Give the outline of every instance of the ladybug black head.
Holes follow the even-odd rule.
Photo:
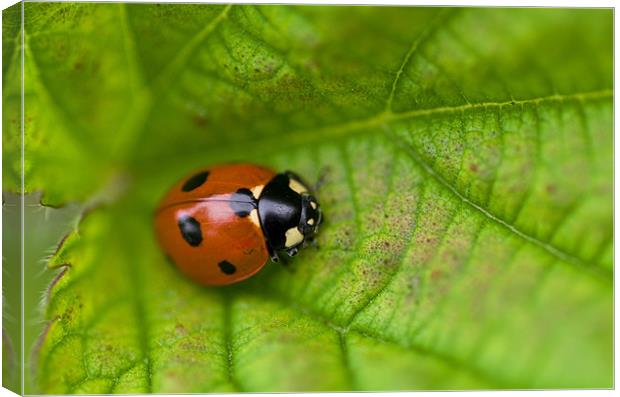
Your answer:
[[[301,196],[301,212],[299,228],[305,239],[312,238],[318,232],[318,228],[322,221],[322,212],[318,202],[313,195],[304,192]]]

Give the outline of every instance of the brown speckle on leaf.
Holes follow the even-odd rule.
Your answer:
[[[206,116],[199,114],[197,114],[193,116],[192,120],[195,126],[196,125],[198,127],[204,127],[208,124],[208,120]]]
[[[181,323],[177,323],[175,327],[176,332],[181,335],[185,335],[187,334],[187,330],[186,329]]]

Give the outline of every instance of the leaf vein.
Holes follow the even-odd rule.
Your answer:
[[[339,348],[341,355],[342,364],[343,366],[347,384],[349,385],[349,390],[352,391],[361,389],[356,386],[355,376],[353,370],[351,366],[347,342],[346,337],[347,337],[347,333],[332,328],[336,333],[339,340]]]
[[[590,265],[581,259],[564,251],[545,241],[525,233],[512,224],[497,216],[465,196],[449,183],[430,166],[424,161],[415,148],[411,145],[403,142],[395,137],[396,141],[401,142],[401,146],[420,167],[430,176],[442,186],[447,189],[459,199],[491,220],[500,225],[521,238],[541,248],[562,261],[583,270],[608,284],[611,280],[612,274],[608,270]]]
[[[421,205],[423,198],[423,190],[421,191],[419,202],[416,207],[415,218],[416,219],[413,227],[408,236],[408,244],[403,248],[399,258],[398,264],[396,268],[383,285],[364,302],[364,304],[357,309],[355,311],[350,317],[344,329],[349,329],[352,325],[357,317],[377,299],[390,285],[400,271],[409,253],[414,241],[413,237],[418,226],[418,222]]]
[[[445,8],[437,14],[434,19],[424,30],[419,36],[417,36],[404,57],[392,83],[390,92],[386,102],[385,111],[390,113],[392,110],[392,106],[398,84],[405,69],[420,46],[427,40],[431,38],[440,24],[442,22],[447,18],[446,14],[450,15],[455,13],[452,10],[451,12],[445,11],[451,9]]]
[[[228,380],[235,390],[242,392],[243,390],[238,380],[234,374],[235,361],[234,359],[233,328],[232,318],[233,302],[233,294],[225,293],[222,295],[223,299],[223,308],[224,314],[223,323],[224,342],[225,350],[225,356],[224,356],[226,372]]]
[[[322,314],[313,310],[303,308],[291,302],[289,298],[276,293],[272,290],[263,290],[260,296],[278,303],[284,307],[297,311],[306,316],[320,322],[340,334],[350,334],[354,333],[380,343],[396,346],[405,350],[410,351],[433,358],[459,371],[465,372],[479,379],[484,383],[496,387],[505,386],[503,381],[486,371],[470,365],[471,363],[445,353],[433,350],[414,343],[401,341],[380,335],[374,332],[352,328],[348,329],[338,324],[336,324]]]

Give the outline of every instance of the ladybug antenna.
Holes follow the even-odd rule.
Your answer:
[[[319,176],[313,188],[314,192],[318,192],[323,185],[327,182],[327,177],[330,172],[331,172],[331,168],[328,166],[323,166],[319,172]]]

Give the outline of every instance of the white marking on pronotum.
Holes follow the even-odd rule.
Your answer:
[[[310,205],[312,208],[312,209],[316,210],[317,206],[316,202],[312,201],[311,200]]]
[[[257,200],[260,198],[260,194],[261,194],[264,187],[264,185],[258,185],[251,189],[250,189],[254,198]]]
[[[286,231],[285,236],[286,236],[286,240],[285,244],[286,248],[290,248],[301,243],[303,240],[303,234],[299,231],[297,227],[293,227]]]
[[[307,192],[308,190],[303,184],[296,180],[292,178],[290,178],[289,183],[289,187],[294,191],[300,194]]]
[[[312,217],[311,220],[310,218],[307,222],[307,224],[312,225],[314,225],[315,221]]]
[[[254,224],[259,228],[261,227],[258,215],[258,213],[257,209],[253,209],[250,213],[249,215],[250,221]]]

